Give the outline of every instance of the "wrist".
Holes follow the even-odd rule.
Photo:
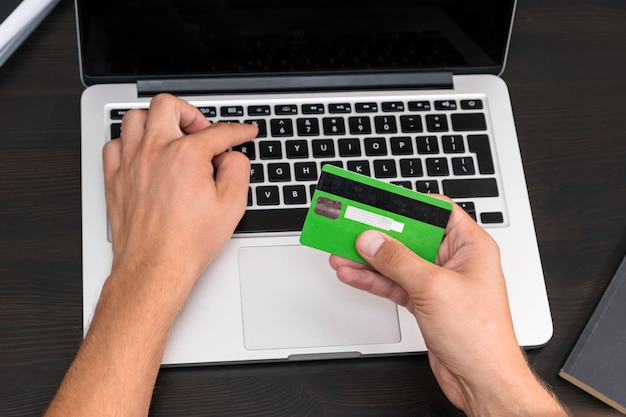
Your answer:
[[[111,274],[105,283],[105,288],[109,287],[113,291],[117,293],[116,297],[133,297],[135,302],[143,300],[151,301],[150,304],[183,304],[201,272],[201,268],[192,268],[181,256],[173,260],[163,256],[154,256],[146,257],[139,254],[130,254],[132,255],[118,258],[114,257]]]
[[[113,332],[117,331],[136,335],[138,339],[156,336],[160,339],[165,340],[177,315],[182,308],[195,282],[196,278],[189,272],[179,271],[156,264],[133,263],[117,263],[104,284],[91,326],[104,327]]]
[[[537,377],[524,361],[524,366],[507,372],[503,370],[500,374],[500,378],[485,376],[485,380],[489,380],[491,384],[482,386],[478,389],[472,388],[466,390],[468,409],[464,410],[469,417],[487,417],[491,416],[520,417],[532,416],[543,417],[565,417],[569,415],[553,394]]]

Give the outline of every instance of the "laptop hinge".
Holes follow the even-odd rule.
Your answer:
[[[268,93],[285,92],[340,91],[369,90],[444,89],[453,88],[453,77],[452,72],[427,72],[411,73],[394,73],[348,74],[288,76],[236,76],[225,78],[201,78],[179,79],[141,80],[137,82],[139,97],[149,97],[164,92],[181,95],[234,94]]]

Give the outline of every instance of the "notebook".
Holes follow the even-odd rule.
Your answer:
[[[623,326],[624,308],[626,293],[626,256],[620,264],[579,338],[559,372],[561,377],[608,404],[622,413],[626,414],[626,393],[623,388],[626,382],[626,353],[623,348],[626,342],[626,333]]]
[[[415,320],[403,307],[341,284],[329,266],[327,253],[299,245],[299,235],[321,167],[329,163],[423,192],[448,193],[490,233],[500,246],[516,334],[521,347],[543,346],[552,336],[552,323],[508,91],[499,75],[504,68],[515,6],[515,1],[347,1],[225,0],[218,2],[188,0],[95,2],[76,0],[81,74],[86,88],[81,100],[82,140],[83,274],[84,330],[88,328],[103,283],[110,271],[111,247],[108,239],[101,156],[102,145],[119,136],[122,116],[130,108],[146,108],[152,95],[167,91],[190,101],[212,121],[257,123],[260,136],[234,150],[247,154],[252,162],[247,211],[221,255],[203,273],[173,327],[164,353],[163,365],[180,365],[345,358],[426,352],[426,347]]]

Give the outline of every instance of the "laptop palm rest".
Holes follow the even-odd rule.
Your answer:
[[[328,254],[306,247],[293,245],[287,246],[244,247],[239,249],[239,262],[245,348],[249,350],[317,347],[326,346],[355,346],[369,344],[397,343],[401,340],[397,306],[389,301],[352,288],[340,282],[328,264]]]

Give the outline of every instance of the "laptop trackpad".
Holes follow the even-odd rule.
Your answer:
[[[243,247],[239,249],[239,261],[245,346],[248,350],[287,348],[299,348],[329,346],[347,346],[367,344],[395,343],[401,340],[397,306],[389,301],[352,288],[340,282],[328,264],[328,254],[302,246],[268,246],[264,247]]]

